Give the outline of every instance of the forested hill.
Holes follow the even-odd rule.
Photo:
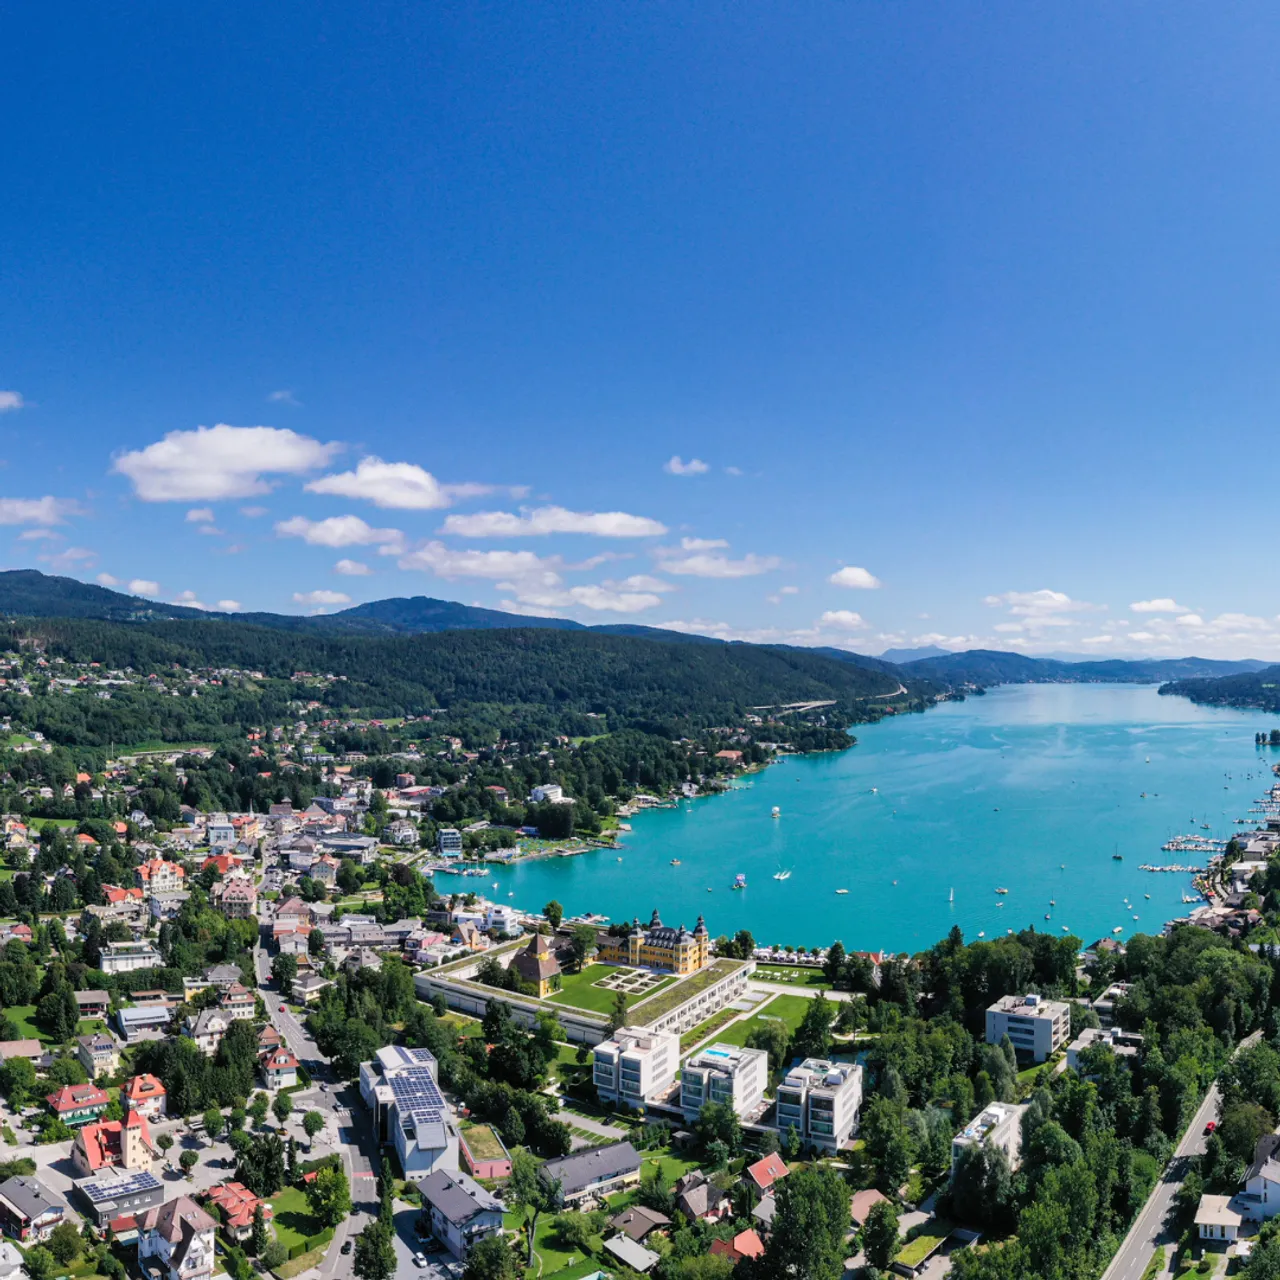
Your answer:
[[[41,646],[46,657],[131,671],[142,678],[178,666],[189,670],[232,669],[239,674],[193,699],[162,698],[167,740],[183,730],[171,717],[215,717],[214,704],[236,696],[236,708],[222,713],[235,722],[273,719],[290,697],[316,701],[335,714],[360,712],[379,717],[419,714],[439,707],[492,722],[501,718],[544,724],[547,730],[580,734],[625,726],[677,736],[688,729],[739,723],[754,708],[829,701],[827,723],[843,725],[879,716],[886,700],[866,701],[899,690],[900,679],[801,650],[776,650],[757,646],[673,644],[645,638],[543,630],[454,631],[413,637],[314,636],[255,627],[237,622],[181,621],[127,624],[61,619],[32,619],[4,624],[6,648]],[[120,689],[108,701],[52,695],[48,700],[86,718],[86,733],[106,737],[105,725],[134,703],[140,717],[148,704],[146,690]],[[30,699],[3,693],[0,710],[30,720]],[[920,681],[908,681],[911,705],[924,706],[932,690]],[[115,740],[137,736],[119,726]],[[193,723],[187,736],[205,737]]]
[[[1217,678],[1204,678],[1175,680],[1161,686],[1159,693],[1184,696],[1197,703],[1242,708],[1252,708],[1280,714],[1280,665],[1271,665],[1255,672],[1235,674]]]
[[[1075,682],[1140,682],[1153,683],[1172,679],[1214,677],[1256,672],[1268,664],[1257,660],[1230,661],[1196,658],[1081,661],[1068,662],[1000,651],[972,650],[903,663],[901,669],[907,673],[943,686],[970,684],[986,687],[1006,683]]]

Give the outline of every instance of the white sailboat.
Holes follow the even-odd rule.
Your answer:
[[[954,888],[951,888],[949,894],[949,903],[954,903]]]

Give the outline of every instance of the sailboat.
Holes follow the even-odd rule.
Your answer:
[[[784,881],[790,878],[792,873],[790,869],[780,869],[773,874],[773,878],[778,881]]]
[[[954,903],[954,888],[951,888],[949,894],[949,903]]]

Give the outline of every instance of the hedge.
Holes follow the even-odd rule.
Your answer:
[[[321,1233],[301,1241],[289,1248],[289,1259],[293,1260],[310,1251],[321,1248],[331,1241],[334,1235],[334,1228],[325,1228]]]

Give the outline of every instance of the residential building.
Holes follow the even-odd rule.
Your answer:
[[[34,1177],[14,1176],[0,1183],[0,1219],[6,1233],[27,1246],[47,1240],[55,1227],[65,1218],[65,1208],[47,1187]]]
[[[712,1222],[718,1221],[732,1212],[731,1200],[727,1192],[719,1187],[702,1170],[692,1170],[677,1180],[673,1187],[675,1206],[690,1222],[698,1220]]]
[[[312,879],[327,886],[333,886],[336,882],[336,876],[341,864],[339,860],[330,856],[322,856],[316,860],[311,869],[311,875]]]
[[[222,1220],[225,1232],[236,1240],[242,1242],[248,1239],[252,1232],[255,1209],[261,1206],[264,1222],[269,1223],[273,1220],[273,1208],[269,1200],[260,1199],[241,1183],[232,1181],[216,1185],[209,1190],[206,1197],[206,1205],[217,1210]]]
[[[1245,1172],[1243,1190],[1236,1198],[1237,1205],[1248,1219],[1259,1221],[1269,1219],[1280,1213],[1280,1135],[1273,1133],[1262,1136],[1257,1142],[1253,1161]]]
[[[514,908],[501,903],[488,906],[485,922],[485,926],[490,933],[499,933],[517,937],[521,932],[520,913]]]
[[[220,1009],[213,1008],[203,1010],[186,1020],[182,1033],[194,1041],[201,1052],[210,1058],[215,1054],[231,1022],[229,1016]]]
[[[165,892],[153,892],[148,899],[149,912],[152,919],[157,922],[171,921],[177,917],[190,894],[184,891],[169,891]]]
[[[986,1011],[986,1043],[998,1046],[1007,1034],[1019,1057],[1038,1063],[1043,1062],[1066,1043],[1070,1026],[1070,1011],[1067,1002],[1048,1000],[1033,993],[1023,996],[1009,995],[1002,997]]]
[[[216,988],[220,991],[226,991],[232,984],[242,982],[242,975],[238,966],[230,964],[220,964],[208,967],[201,978],[183,978],[184,1000],[190,1000],[193,996],[211,988]]]
[[[463,841],[461,833],[457,829],[447,828],[440,828],[437,834],[437,852],[444,858],[461,858],[463,851]]]
[[[1026,1107],[995,1101],[990,1104],[959,1133],[952,1140],[952,1171],[953,1175],[960,1156],[968,1146],[999,1147],[1005,1152],[1011,1169],[1016,1169],[1020,1162],[1021,1117]]]
[[[74,993],[80,1018],[106,1018],[110,1005],[110,994],[103,990],[91,990]]]
[[[570,1205],[589,1196],[607,1195],[628,1186],[637,1185],[640,1180],[641,1158],[628,1140],[603,1146],[584,1149],[566,1156],[546,1161],[539,1169],[539,1175],[549,1183],[559,1180],[565,1202]]]
[[[872,1188],[856,1192],[852,1198],[851,1207],[851,1220],[855,1230],[860,1230],[866,1222],[872,1208],[878,1203],[885,1202],[889,1199],[877,1189]]]
[[[558,784],[545,784],[532,788],[529,797],[529,802],[534,804],[547,803],[563,803],[565,799],[562,786]]]
[[[377,971],[381,969],[382,961],[378,953],[367,947],[361,946],[355,948],[349,953],[344,961],[343,966],[348,974],[353,974],[363,969]]]
[[[281,902],[277,907],[274,918],[274,925],[276,929],[286,926],[295,930],[312,923],[309,907],[299,897],[292,897]]]
[[[166,1003],[145,1003],[119,1009],[115,1015],[115,1019],[122,1037],[128,1045],[140,1040],[153,1037],[167,1027],[173,1015],[172,1010]]]
[[[439,1169],[420,1180],[417,1185],[422,1200],[423,1214],[430,1226],[431,1232],[457,1259],[465,1258],[473,1246],[483,1239],[502,1234],[504,1205],[465,1173]]]
[[[1194,1221],[1200,1239],[1231,1242],[1237,1240],[1245,1216],[1234,1204],[1232,1197],[1206,1194],[1201,1197]]]
[[[793,1128],[802,1142],[834,1152],[849,1140],[856,1126],[862,1095],[862,1068],[858,1065],[810,1058],[788,1072],[776,1092],[778,1129],[781,1133]]]
[[[14,1244],[9,1241],[0,1239],[0,1280],[23,1280],[24,1276],[23,1263],[23,1255]]]
[[[265,1087],[269,1090],[292,1087],[298,1083],[297,1075],[298,1061],[295,1055],[286,1047],[281,1046],[263,1053],[259,1060],[259,1068]]]
[[[746,1168],[745,1173],[752,1183],[761,1194],[770,1191],[776,1182],[789,1175],[789,1169],[785,1161],[779,1153],[773,1152],[758,1160]]]
[[[223,913],[229,918],[251,918],[255,914],[257,902],[257,890],[253,878],[238,875],[223,881],[218,898]]]
[[[42,1057],[45,1051],[39,1040],[33,1039],[21,1039],[23,1040],[0,1041],[0,1062],[7,1062],[14,1058],[25,1058],[35,1063]]]
[[[1078,1037],[1067,1046],[1067,1067],[1076,1070],[1080,1069],[1080,1055],[1090,1048],[1099,1047],[1107,1048],[1117,1057],[1135,1059],[1140,1052],[1143,1042],[1143,1035],[1112,1028],[1085,1028]]]
[[[153,1143],[147,1118],[138,1111],[129,1109],[123,1121],[98,1120],[85,1125],[77,1133],[71,1152],[72,1163],[80,1176],[89,1176],[109,1167],[137,1170],[148,1169],[158,1153]]]
[[[108,942],[102,946],[100,967],[105,974],[112,975],[135,971],[141,969],[161,966],[162,962],[161,956],[148,941],[130,941],[128,942]]]
[[[642,1243],[653,1231],[670,1227],[672,1221],[667,1215],[641,1205],[633,1205],[609,1219],[608,1226],[619,1233],[638,1243]]]
[[[713,1240],[710,1247],[710,1254],[727,1257],[735,1263],[745,1258],[758,1258],[765,1252],[764,1243],[754,1228],[748,1228],[728,1240]]]
[[[417,825],[406,819],[399,819],[389,824],[384,832],[384,838],[389,843],[404,847],[417,847],[419,832]]]
[[[119,1054],[115,1041],[102,1031],[91,1034],[77,1037],[77,1058],[84,1067],[91,1080],[104,1076],[114,1075],[119,1067]]]
[[[1120,982],[1115,982],[1105,989],[1099,997],[1092,1002],[1092,1007],[1104,1029],[1113,1026],[1116,1004],[1127,996],[1131,989],[1131,984]]]
[[[598,935],[597,944],[601,961],[651,968],[683,976],[697,971],[708,965],[710,958],[710,936],[704,919],[700,914],[692,933],[681,926],[674,928],[664,926],[655,908],[647,928],[643,928],[636,917],[629,935],[621,938],[606,934]]]
[[[216,853],[221,850],[230,849],[237,841],[236,831],[233,823],[225,814],[219,813],[210,816],[206,825],[206,834],[208,843],[211,850]]]
[[[109,1101],[107,1093],[95,1085],[91,1083],[65,1086],[45,1098],[51,1110],[70,1127],[76,1127],[96,1120],[107,1108]]]
[[[593,1054],[593,1079],[600,1098],[614,1105],[624,1105],[633,1110],[640,1110],[648,1100],[668,1091],[675,1080],[679,1061],[679,1037],[673,1034],[648,1032],[642,1029],[623,1027],[612,1038],[596,1045]]]
[[[135,882],[138,887],[149,893],[161,893],[181,891],[184,887],[185,871],[180,864],[155,857],[135,868]]]
[[[707,1102],[727,1103],[740,1118],[752,1111],[762,1100],[768,1079],[768,1054],[763,1050],[718,1043],[698,1052],[684,1066],[681,1073],[680,1107],[687,1122],[694,1120]]]
[[[156,1208],[148,1209],[138,1224],[138,1259],[143,1271],[154,1280],[204,1280],[212,1276],[215,1260],[215,1237],[217,1225],[213,1218],[188,1197],[181,1196]]]
[[[394,1146],[407,1180],[413,1180],[439,1169],[458,1170],[459,1136],[437,1083],[438,1069],[435,1057],[426,1049],[391,1045],[379,1049],[374,1059],[360,1065],[360,1094],[374,1114],[374,1133],[378,1141]]]
[[[305,1005],[311,1003],[319,998],[320,993],[330,985],[330,981],[314,973],[307,973],[295,978],[292,987],[294,999]]]
[[[231,1020],[253,1020],[255,1016],[256,1000],[254,992],[237,982],[228,987],[219,998],[219,1008]]]
[[[164,1118],[167,1113],[167,1093],[165,1087],[158,1078],[150,1074],[141,1074],[131,1078],[122,1089],[122,1099],[128,1109],[135,1110],[151,1121]]]
[[[512,962],[512,966],[524,982],[536,988],[538,997],[543,998],[561,987],[561,967],[548,937],[541,934],[535,934],[527,946],[518,952]]]
[[[646,1274],[661,1261],[661,1255],[624,1235],[618,1235],[604,1242],[604,1250],[614,1256],[631,1271],[641,1274]]]

